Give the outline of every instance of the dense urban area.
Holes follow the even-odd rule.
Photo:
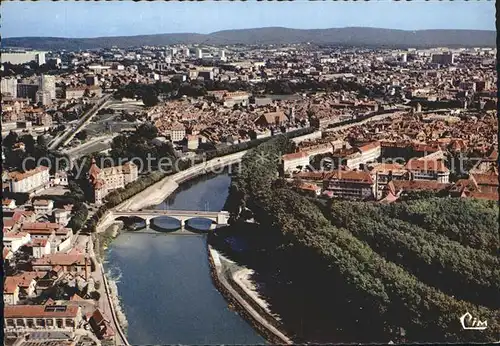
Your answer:
[[[500,338],[500,271],[498,221],[498,142],[496,48],[387,49],[340,47],[313,44],[208,46],[179,44],[167,46],[118,47],[70,51],[3,50],[1,71],[4,298],[4,345],[20,346],[61,345],[128,345],[126,317],[121,308],[116,286],[103,269],[105,250],[113,238],[108,231],[110,215],[141,192],[157,197],[170,177],[204,164],[234,157],[241,161],[232,180],[224,210],[229,212],[229,226],[208,233],[210,246],[267,279],[273,285],[257,297],[245,293],[233,282],[235,294],[245,297],[250,310],[242,313],[271,343],[428,342],[498,342]],[[251,245],[239,252],[226,240],[237,233]]]

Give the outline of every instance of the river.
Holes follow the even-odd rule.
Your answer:
[[[152,234],[140,232],[123,232],[113,242],[108,250],[106,265],[112,276],[117,278],[118,291],[128,322],[127,336],[130,344],[264,344],[265,340],[244,320],[236,313],[228,308],[227,303],[213,285],[211,280],[207,258],[205,235]],[[221,210],[227,197],[231,177],[226,173],[218,175],[205,176],[182,184],[178,190],[157,207],[161,209],[201,210],[216,211]],[[204,225],[201,220],[189,225],[200,227]],[[175,226],[175,222],[171,220],[164,223]]]

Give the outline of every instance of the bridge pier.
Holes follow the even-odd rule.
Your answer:
[[[186,220],[182,219],[178,220],[180,221],[180,228],[181,226],[180,230],[182,231],[185,231]]]

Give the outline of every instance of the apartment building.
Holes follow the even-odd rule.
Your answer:
[[[32,262],[32,266],[34,271],[48,271],[55,270],[56,266],[62,268],[62,271],[66,273],[75,273],[84,275],[86,280],[90,277],[91,267],[91,262],[87,255],[79,253],[58,253],[54,254],[46,255],[36,259]]]
[[[307,166],[309,165],[309,155],[305,152],[296,152],[298,153],[294,153],[283,155],[282,158],[282,165],[283,171],[284,173],[291,172],[298,169],[301,170]]]
[[[11,335],[20,335],[33,332],[40,331],[69,332],[73,334],[81,325],[83,321],[81,307],[77,306],[47,305],[13,305],[4,307],[4,333]]]
[[[359,200],[364,200],[373,198],[375,194],[374,187],[374,182],[369,172],[361,171],[342,171],[335,171],[323,181],[324,195],[331,198],[339,198]]]
[[[386,186],[389,182],[394,180],[398,181],[403,180],[409,180],[409,173],[404,166],[396,163],[383,163],[375,166],[370,172],[370,174],[375,183],[375,188],[374,188],[377,200],[378,199],[382,198],[383,192]]]
[[[180,123],[174,123],[166,132],[167,136],[169,136],[172,142],[176,142],[181,141],[185,138],[186,134],[186,129],[184,125]]]
[[[381,155],[381,147],[380,142],[376,141],[361,146],[356,148],[357,151],[346,158],[346,166],[350,169],[358,169],[360,165],[376,161]]]
[[[51,212],[53,208],[54,204],[55,203],[51,200],[37,200],[32,203],[35,212],[37,213],[46,214]]]
[[[27,171],[23,173],[18,171],[10,172],[8,175],[9,189],[11,192],[26,193],[34,191],[44,187],[49,184],[50,180],[49,172],[49,168],[44,166],[40,166],[33,169]]]
[[[430,180],[445,184],[449,183],[449,178],[450,172],[442,160],[411,159],[408,162],[405,167],[409,172],[411,180]]]

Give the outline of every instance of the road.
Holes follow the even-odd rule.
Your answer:
[[[109,149],[111,148],[111,142],[114,136],[118,134],[114,134],[112,135],[107,135],[96,137],[85,143],[76,147],[63,151],[63,153],[68,155],[71,159],[75,159],[85,155]]]
[[[71,141],[77,132],[78,132],[82,129],[89,123],[93,116],[95,116],[99,110],[103,108],[108,102],[108,100],[112,97],[112,93],[104,96],[89,110],[82,117],[79,121],[75,129],[71,127],[65,130],[63,134],[55,140],[52,143],[49,147],[50,150],[55,150],[61,145],[65,145]]]

